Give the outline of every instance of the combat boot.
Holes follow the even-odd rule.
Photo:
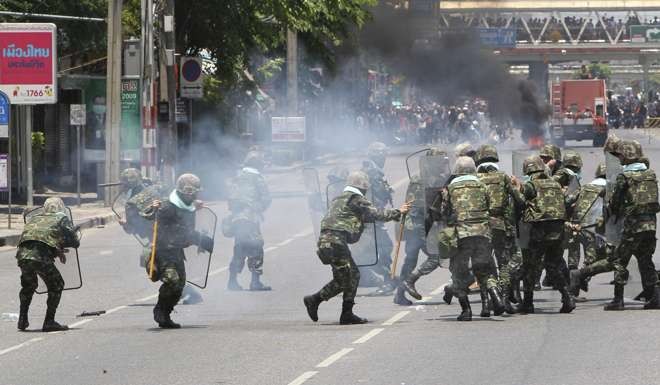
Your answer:
[[[250,290],[253,291],[269,291],[273,289],[269,286],[265,285],[260,281],[260,274],[253,271],[252,275],[252,279],[250,285]]]
[[[447,284],[446,286],[445,284],[444,290],[443,301],[448,305],[450,305],[455,294],[454,292],[451,284]]]
[[[467,295],[463,295],[459,297],[458,296],[459,303],[461,307],[462,311],[460,315],[457,317],[457,321],[471,321],[472,319],[472,313],[468,297]]]
[[[604,306],[604,311],[615,311],[624,310],[624,301],[623,297],[624,293],[624,285],[615,284],[614,292],[614,296],[613,300]]]
[[[235,272],[230,272],[229,274],[229,278],[227,286],[227,289],[231,291],[242,291],[243,289],[240,285],[237,280],[237,273]]]
[[[517,307],[512,304],[509,298],[509,297],[508,293],[504,293],[502,297],[504,308],[506,313],[512,315],[512,314],[516,314],[518,311]]]
[[[493,312],[495,316],[500,316],[505,312],[505,308],[502,297],[497,287],[492,287],[488,289],[488,293],[491,301]]]
[[[485,318],[490,317],[490,309],[489,304],[488,295],[484,287],[480,290],[481,304],[481,308],[480,317]]]
[[[170,315],[171,311],[163,311],[162,313],[163,317],[163,321],[159,323],[159,327],[165,329],[177,329],[181,328],[181,325],[176,323],[171,319]]]
[[[581,282],[583,279],[580,270],[575,269],[577,270],[571,270],[570,273],[570,285],[568,291],[569,289],[570,295],[571,294],[576,297],[578,296],[580,291]]]
[[[351,301],[344,301],[342,305],[342,312],[340,318],[340,324],[342,325],[359,324],[363,324],[368,322],[368,320],[364,318],[359,317],[352,312],[352,309],[355,303]]]
[[[30,302],[28,301],[21,301],[20,306],[20,311],[19,315],[18,324],[17,326],[19,330],[23,331],[27,329],[29,327],[28,314]]]
[[[407,279],[403,281],[402,285],[406,292],[416,299],[421,301],[422,297],[418,292],[415,287],[416,280],[417,281],[420,277],[419,273],[418,275],[416,270],[414,270]]]
[[[54,320],[55,314],[55,310],[48,309],[46,314],[42,328],[42,331],[45,332],[64,331],[69,330],[68,326],[64,325],[60,325],[59,323]]]
[[[560,309],[560,313],[570,313],[575,309],[576,305],[575,306],[575,301],[572,295],[569,293],[567,288],[562,288],[560,292],[562,296],[562,306]]]
[[[520,291],[520,280],[518,279],[512,279],[510,285],[511,295],[509,298],[511,302],[519,305],[523,303],[522,302]]]
[[[320,295],[317,293],[312,295],[304,297],[304,305],[306,306],[307,312],[309,316],[312,321],[317,322],[318,320],[318,310],[319,306],[322,301]]]
[[[413,302],[406,298],[405,293],[405,292],[402,286],[399,286],[396,290],[396,292],[392,301],[396,304],[404,306],[409,306],[413,304]]]
[[[522,300],[522,305],[519,309],[520,314],[534,314],[535,311],[533,301],[533,291],[528,291],[526,290],[524,294],[524,298]]]
[[[645,303],[644,308],[644,309],[649,310],[656,309],[654,310],[660,309],[660,287],[657,286],[648,290],[653,293],[650,299]]]

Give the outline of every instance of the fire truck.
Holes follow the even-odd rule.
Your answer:
[[[601,79],[586,79],[582,80],[565,80],[552,84],[550,97],[552,105],[551,133],[552,141],[559,146],[564,146],[566,140],[591,140],[594,147],[602,147],[607,137],[608,131],[606,113],[607,109],[606,86],[605,81]]]

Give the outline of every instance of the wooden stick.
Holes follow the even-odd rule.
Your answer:
[[[153,282],[156,248],[157,239],[158,225],[158,221],[157,216],[154,220],[153,228],[152,245],[152,246],[149,263],[149,277]]]
[[[400,251],[401,241],[402,241],[405,224],[405,222],[406,214],[403,214],[401,218],[400,224],[399,235],[395,251],[395,255],[391,268],[390,277],[392,280],[395,278],[397,265]]]

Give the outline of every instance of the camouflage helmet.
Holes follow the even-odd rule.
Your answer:
[[[523,163],[523,172],[525,175],[529,175],[533,173],[540,172],[545,172],[545,165],[540,156],[533,155],[526,158]]]
[[[443,150],[436,147],[431,147],[433,148],[429,148],[427,152],[426,150],[426,156],[447,156],[447,152]]]
[[[555,145],[551,144],[545,144],[541,149],[539,153],[540,158],[541,157],[546,157],[559,161],[561,160],[561,152],[560,148]]]
[[[489,144],[485,144],[480,146],[476,152],[476,163],[483,163],[488,161],[495,162],[499,162],[499,159],[497,149],[494,145]]]
[[[200,178],[193,174],[188,173],[186,174],[182,174],[177,180],[176,185],[176,189],[179,193],[187,195],[193,195],[198,193],[201,189],[201,183]]]
[[[465,143],[458,144],[454,149],[455,155],[458,157],[466,156],[470,157],[474,157],[474,156],[476,152],[470,142],[463,142]]]
[[[579,170],[583,167],[583,162],[581,156],[577,152],[570,150],[565,152],[562,162],[564,166],[569,166]]]
[[[368,190],[369,186],[369,178],[367,174],[361,171],[353,171],[348,175],[347,180],[347,185],[360,189],[364,190]]]
[[[367,154],[369,157],[376,156],[386,156],[388,152],[388,148],[384,143],[380,142],[372,142],[368,147]]]
[[[618,151],[618,146],[621,141],[620,137],[619,139],[615,134],[610,134],[607,138],[605,142],[604,147],[603,149],[605,153],[610,153],[614,155],[617,155]]]
[[[327,176],[328,180],[332,183],[346,180],[349,174],[349,170],[345,167],[341,166],[335,166],[329,171]]]
[[[606,163],[600,163],[597,167],[596,171],[595,172],[595,177],[598,178],[605,178],[606,176]]]
[[[51,197],[47,199],[46,200],[43,206],[45,214],[46,213],[52,214],[57,213],[64,213],[66,209],[66,207],[64,203],[61,198],[57,197]]]
[[[453,171],[453,175],[461,175],[472,174],[476,173],[476,166],[474,161],[471,157],[467,156],[461,156],[456,160]]]
[[[243,163],[243,167],[250,167],[259,170],[263,169],[265,163],[263,155],[260,151],[249,151],[246,156]]]
[[[120,177],[120,181],[125,188],[130,189],[134,188],[140,185],[142,181],[142,177],[141,173],[138,169],[134,168],[127,168],[121,172]]]
[[[635,140],[622,140],[617,147],[617,151],[622,157],[622,164],[626,165],[637,162],[644,156],[642,150],[641,144]]]

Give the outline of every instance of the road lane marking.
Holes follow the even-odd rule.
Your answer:
[[[297,378],[292,381],[287,385],[300,385],[307,381],[307,380],[311,378],[319,372],[317,371],[309,371],[304,373]]]
[[[123,309],[127,308],[127,306],[126,305],[122,305],[114,308],[110,309],[106,311],[105,315],[108,315]]]
[[[423,303],[428,302],[434,297],[430,296],[425,296],[418,302]]]
[[[409,311],[401,311],[382,324],[384,326],[390,326],[397,322],[398,321],[403,318],[411,312]]]
[[[279,248],[280,247],[274,246],[270,246],[272,247],[265,248],[264,251],[265,253],[273,251]]]
[[[68,325],[71,328],[76,328],[85,324],[93,321],[93,319],[83,319],[83,320],[75,322],[75,323]]]
[[[111,255],[113,254],[113,250],[104,250],[99,252],[99,255],[103,256],[107,255]]]
[[[353,342],[353,344],[362,344],[366,342],[380,333],[384,330],[386,329],[382,328],[375,328],[363,336]]]
[[[330,356],[316,366],[317,368],[321,368],[328,367],[347,354],[354,350],[354,348],[345,348]]]
[[[43,337],[36,337],[17,345],[4,349],[5,350],[0,350],[0,356],[1,356],[10,352],[20,349],[29,345],[36,342],[43,340]]]
[[[227,270],[228,270],[228,266],[224,266],[226,267],[219,268],[210,272],[208,277],[217,275]]]
[[[294,238],[289,238],[275,245],[279,248],[280,247],[282,247],[294,241]]]
[[[447,284],[443,284],[443,285],[432,291],[430,294],[433,296],[443,293]]]
[[[156,293],[149,296],[139,299],[135,300],[135,302],[145,302],[154,299],[158,297],[159,293]]]

